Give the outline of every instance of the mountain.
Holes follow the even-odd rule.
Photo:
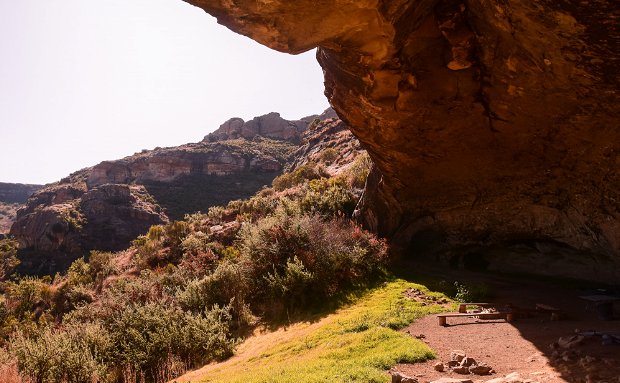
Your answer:
[[[331,109],[324,113],[295,121],[288,121],[273,113],[253,119],[250,126],[259,126],[258,130],[244,129],[240,135],[229,129],[225,134],[221,127],[202,141],[174,147],[146,150],[118,160],[104,161],[97,165],[75,172],[56,183],[41,188],[29,198],[24,208],[19,210],[9,233],[16,239],[25,255],[22,268],[43,273],[65,268],[73,259],[92,250],[116,251],[128,247],[131,241],[154,225],[183,218],[184,214],[207,210],[214,205],[224,205],[232,200],[250,197],[282,173],[284,169],[302,165],[310,161],[322,162],[328,171],[336,172],[354,158],[361,148],[344,123],[335,117]],[[300,134],[291,136],[284,126],[293,127]],[[328,150],[328,156],[318,154],[319,148]]]
[[[0,182],[0,202],[9,203],[17,203],[21,204],[26,202],[30,195],[44,186],[40,185],[28,184],[10,183],[6,183]]]
[[[13,183],[4,183],[0,182],[0,240],[7,233],[9,232],[10,228],[16,217],[18,211],[28,199],[31,194],[44,186],[40,185],[25,184]]]

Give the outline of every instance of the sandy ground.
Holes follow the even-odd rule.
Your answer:
[[[585,294],[583,290],[538,282],[529,282],[521,278],[509,278],[475,274],[468,276],[478,281],[485,280],[496,294],[494,302],[510,303],[521,308],[534,309],[537,303],[551,305],[562,310],[565,319],[552,321],[549,313],[533,313],[509,323],[503,320],[482,320],[474,318],[448,318],[448,327],[439,326],[435,314],[417,321],[403,330],[428,344],[437,353],[437,359],[419,364],[400,364],[393,369],[417,378],[420,383],[428,382],[442,377],[467,378],[475,382],[484,382],[516,372],[526,381],[545,383],[567,382],[576,383],[620,383],[620,345],[603,345],[599,336],[588,337],[580,344],[569,349],[550,347],[561,337],[569,337],[580,331],[593,330],[620,334],[620,322],[616,306],[616,319],[612,321],[599,320],[594,308],[578,297]],[[478,361],[488,364],[496,371],[487,376],[462,375],[452,372],[436,372],[432,366],[438,361],[449,362],[451,350],[461,350]]]

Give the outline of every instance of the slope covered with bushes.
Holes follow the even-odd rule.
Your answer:
[[[275,179],[273,188],[265,189],[252,198],[188,216],[184,220],[153,226],[146,235],[137,238],[129,250],[118,253],[92,251],[88,259],[75,260],[66,274],[36,278],[13,278],[2,285],[3,294],[0,303],[0,325],[2,340],[0,378],[7,382],[162,382],[180,374],[187,369],[231,356],[241,339],[256,325],[289,322],[321,310],[353,291],[382,277],[388,260],[387,245],[349,220],[360,193],[355,180],[363,178],[367,169],[360,167],[332,178],[316,164],[310,163],[294,171],[290,180]]]

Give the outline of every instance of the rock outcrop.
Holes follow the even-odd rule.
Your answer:
[[[0,202],[11,203],[24,203],[27,201],[31,194],[43,187],[42,185],[24,184],[8,183],[4,183],[0,182]]]
[[[9,234],[18,240],[21,249],[40,252],[61,253],[71,256],[81,255],[89,250],[120,250],[126,248],[133,239],[147,231],[150,226],[166,222],[168,219],[142,185],[104,184],[88,190],[85,185],[61,184],[47,187],[36,193],[28,202],[27,206],[19,211]]]
[[[216,130],[205,137],[203,141],[210,142],[242,138],[251,140],[258,136],[277,140],[281,140],[296,144],[300,144],[303,133],[311,122],[319,116],[311,116],[303,118],[299,120],[291,121],[283,119],[279,113],[273,112],[256,118],[246,122],[240,118],[232,118],[224,123]]]
[[[103,162],[91,168],[83,169],[34,193],[24,208],[19,210],[9,233],[18,240],[21,250],[51,254],[56,257],[55,263],[67,264],[58,254],[65,254],[70,258],[81,255],[90,250],[118,250],[128,247],[130,242],[152,225],[183,218],[184,214],[206,210],[211,206],[225,204],[231,200],[250,197],[280,174],[297,147],[286,140],[298,141],[309,124],[318,125],[320,120],[335,115],[329,110],[323,114],[292,122],[284,120],[275,112],[248,122],[243,135],[218,136],[221,140],[210,142],[206,140],[181,146],[143,151],[119,160]],[[287,127],[293,127],[295,135],[290,136]],[[35,269],[42,269],[34,262],[30,262]],[[275,137],[279,140],[264,137],[264,135]],[[45,270],[54,269],[46,266]]]
[[[186,0],[216,17],[218,22],[267,46],[283,52],[299,53],[319,46],[317,57],[325,73],[326,94],[331,104],[368,151],[377,166],[365,194],[363,213],[366,223],[406,253],[427,259],[472,256],[490,267],[512,267],[512,271],[530,271],[616,282],[620,276],[620,153],[618,60],[620,56],[619,5],[617,1],[479,0],[358,1],[346,0],[310,1]]]
[[[245,172],[254,172],[275,173],[281,171],[288,156],[294,147],[287,144],[261,139],[250,141],[242,139],[211,143],[205,142],[168,148],[160,148],[150,151],[145,151],[116,161],[105,161],[93,167],[87,171],[86,182],[89,187],[110,183],[131,184],[129,183],[143,184],[153,182],[171,182],[184,176],[197,175],[208,175],[223,176]]]
[[[291,171],[310,162],[319,163],[324,166],[325,171],[332,176],[338,175],[350,167],[353,166],[357,157],[365,152],[361,146],[360,142],[351,132],[347,125],[337,117],[331,117],[323,120],[318,123],[314,124],[304,132],[303,139],[303,144],[292,154],[290,164],[287,169]]]

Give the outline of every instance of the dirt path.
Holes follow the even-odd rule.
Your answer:
[[[549,346],[560,338],[574,336],[576,331],[595,330],[601,332],[612,332],[620,334],[620,320],[604,321],[597,318],[596,312],[578,297],[584,294],[582,290],[508,278],[482,276],[473,276],[477,282],[485,278],[496,293],[495,302],[508,302],[523,308],[534,308],[537,303],[550,304],[562,310],[567,318],[552,322],[550,314],[537,314],[527,318],[520,318],[511,323],[500,320],[481,320],[473,318],[448,318],[448,327],[439,326],[436,316],[429,316],[414,323],[403,330],[425,341],[437,354],[437,360],[419,364],[399,365],[393,369],[410,376],[417,377],[420,383],[428,382],[442,377],[467,378],[475,382],[484,382],[516,372],[521,376],[517,382],[561,383],[620,383],[620,345],[602,345],[600,336],[587,337],[578,345],[567,349]],[[438,372],[432,367],[437,361],[448,362],[452,350],[462,350],[469,356],[492,367],[496,373],[486,376],[462,375],[452,372]]]

